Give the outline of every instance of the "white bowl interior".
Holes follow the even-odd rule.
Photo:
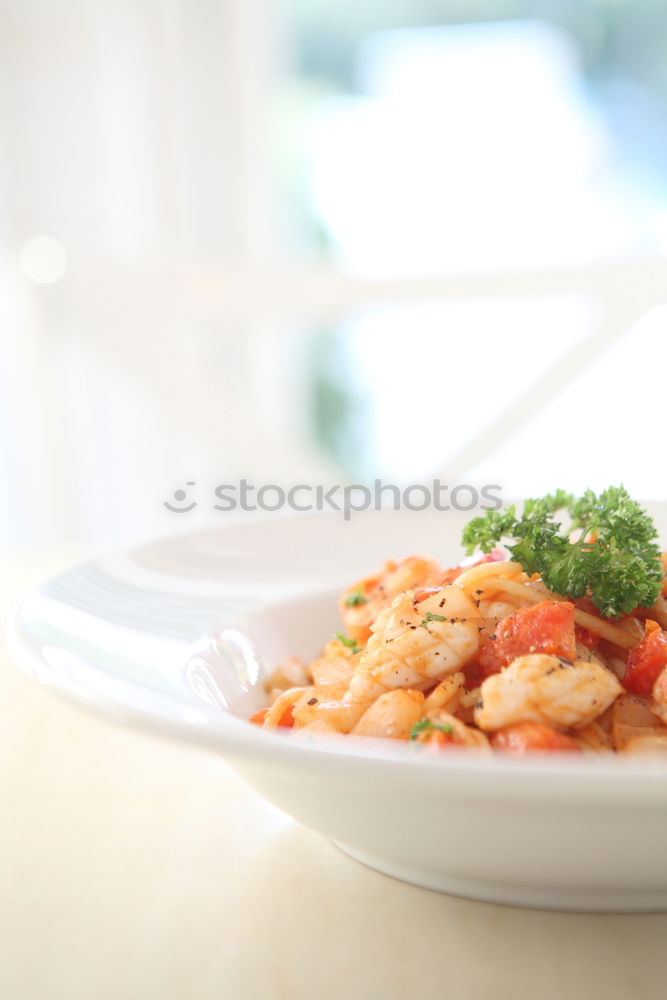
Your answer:
[[[308,664],[318,653],[324,644],[340,626],[337,608],[337,591],[325,590],[289,598],[283,601],[263,605],[243,615],[217,633],[202,640],[187,664],[186,671],[192,689],[208,704],[246,719],[254,712],[268,703],[264,682],[270,673],[289,657],[296,656]]]

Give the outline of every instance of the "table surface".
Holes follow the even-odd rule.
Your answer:
[[[5,1000],[203,1000],[210,998],[382,998],[431,997],[557,1000],[579,998],[661,998],[665,995],[667,915],[607,916],[540,912],[460,900],[409,886],[360,866],[326,841],[261,800],[214,754],[114,726],[82,712],[22,676],[0,642],[0,996]],[[0,611],[5,619],[24,591],[73,560],[73,553],[5,560],[0,575]]]

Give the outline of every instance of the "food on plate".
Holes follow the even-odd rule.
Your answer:
[[[471,519],[462,535],[468,558],[454,568],[443,568],[432,557],[412,556],[393,562],[345,589],[338,603],[343,626],[309,666],[293,658],[278,666],[266,683],[270,704],[250,719],[267,729],[289,731],[296,738],[321,734],[404,740],[425,754],[467,752],[521,755],[532,753],[642,753],[667,750],[667,559],[660,553],[654,522],[622,487],[610,487],[598,495],[588,490],[579,499],[561,490],[538,499],[526,500],[520,515],[514,506]]]

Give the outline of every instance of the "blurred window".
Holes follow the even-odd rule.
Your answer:
[[[0,0],[0,341],[3,353],[0,412],[0,475],[9,488],[0,498],[0,546],[77,539],[103,544],[174,526],[161,501],[192,480],[201,492],[244,475],[287,482],[361,477],[489,479],[517,492],[618,481],[647,496],[665,494],[659,468],[640,446],[660,419],[667,277],[667,82],[663,64],[667,25],[659,0],[393,0],[372,4],[349,0],[163,0]],[[212,510],[201,502],[194,517]]]

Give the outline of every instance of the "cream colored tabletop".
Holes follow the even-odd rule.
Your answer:
[[[239,998],[431,998],[569,998],[663,998],[667,976],[667,916],[574,915],[514,909],[450,898],[394,881],[357,864],[320,837],[263,802],[217,756],[113,726],[75,709],[19,674],[3,645],[0,666],[0,988],[1,1000],[235,1000]],[[1,609],[5,618],[20,594],[44,576],[64,567],[66,559],[54,557],[5,561],[0,582]]]

